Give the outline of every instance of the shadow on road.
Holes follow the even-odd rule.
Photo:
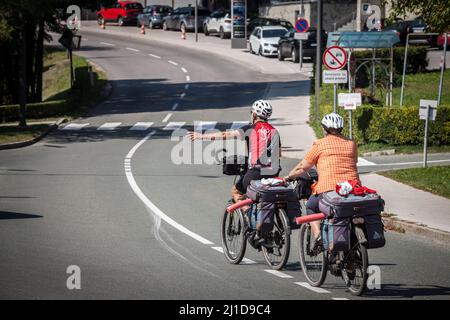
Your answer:
[[[418,286],[414,287],[401,284],[386,284],[382,286],[381,290],[369,290],[365,291],[364,297],[369,298],[388,298],[399,299],[421,297],[446,296],[450,295],[450,288],[441,286]]]
[[[44,216],[33,214],[20,213],[14,212],[4,211],[0,211],[0,220],[4,220],[23,219],[41,218]]]

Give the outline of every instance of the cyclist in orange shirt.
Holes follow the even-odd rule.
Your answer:
[[[307,214],[319,213],[319,201],[323,193],[335,190],[336,184],[348,180],[359,180],[359,176],[357,170],[357,161],[358,157],[357,146],[355,142],[342,135],[342,130],[344,125],[344,121],[342,117],[335,113],[331,113],[324,116],[321,122],[321,124],[326,134],[324,138],[315,141],[313,145],[304,158],[285,178],[286,181],[293,180],[299,177],[302,173],[307,172],[315,165],[319,176],[318,181],[313,187],[313,193],[307,203]],[[320,240],[320,221],[311,222],[311,227],[316,240]]]

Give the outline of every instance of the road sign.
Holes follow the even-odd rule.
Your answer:
[[[362,103],[361,93],[339,93],[338,98],[338,105],[344,107],[345,110],[352,110],[356,109],[356,107],[361,105]]]
[[[419,116],[421,120],[426,120],[428,114],[428,120],[435,121],[437,112],[437,101],[435,100],[427,100],[421,99],[420,102]]]
[[[298,18],[294,26],[297,32],[301,33],[308,32],[310,25],[308,21],[304,18]]]
[[[347,70],[323,70],[323,75],[322,77],[323,83],[335,83],[333,84],[340,83],[347,83],[348,79],[347,74],[348,76],[348,74]]]
[[[298,33],[294,33],[294,39],[297,40],[308,40],[309,34],[310,33],[302,33],[296,32]]]
[[[322,59],[324,64],[328,69],[333,70],[339,70],[343,68],[347,63],[347,54],[344,48],[337,46],[332,46],[328,48],[327,48],[324,53]]]

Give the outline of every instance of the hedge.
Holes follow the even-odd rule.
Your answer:
[[[35,118],[33,119],[53,117],[65,115],[72,109],[72,104],[65,100],[56,100],[54,101],[49,101],[38,103],[33,103],[27,104],[27,118]],[[6,122],[10,122],[19,120],[20,111],[19,110],[19,105],[4,105],[0,107],[0,120],[2,123]]]
[[[383,143],[395,145],[414,145],[423,143],[424,131],[424,121],[419,119],[419,107],[380,107],[362,106],[352,112],[352,117],[353,137],[359,144],[374,143]],[[450,107],[446,106],[439,106],[437,113],[436,120],[429,122],[428,141],[429,145],[450,145]],[[346,125],[343,133],[348,136],[348,112],[339,107],[337,112],[344,117]],[[330,105],[325,105],[320,108],[319,120],[326,114],[332,112],[333,107]],[[311,119],[317,129],[319,122]]]

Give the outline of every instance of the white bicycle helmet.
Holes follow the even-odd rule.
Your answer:
[[[252,106],[252,112],[255,112],[258,117],[261,118],[266,119],[270,118],[270,117],[272,113],[272,107],[268,101],[266,100],[258,100],[254,102]]]
[[[342,117],[338,114],[334,113],[330,113],[330,114],[325,115],[322,120],[321,123],[325,128],[330,129],[342,129],[344,126],[344,121]]]

